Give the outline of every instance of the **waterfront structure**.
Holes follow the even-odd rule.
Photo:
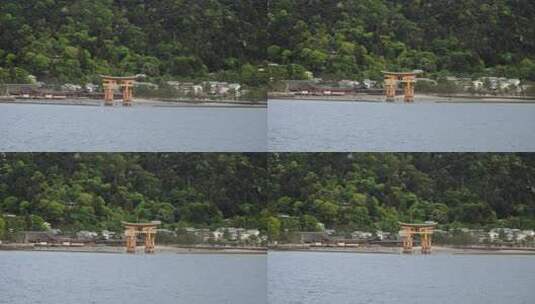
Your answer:
[[[157,227],[160,223],[159,221],[153,221],[149,223],[134,223],[122,222],[125,229],[126,249],[127,253],[135,253],[136,249],[138,235],[143,235],[144,239],[145,253],[154,253],[155,249],[155,239]]]
[[[414,91],[416,80],[416,75],[420,73],[420,71],[406,72],[393,72],[383,71],[384,75],[384,85],[385,89],[386,101],[391,102],[395,100],[396,95],[396,91],[399,80],[403,84],[404,98],[405,102],[409,103],[414,101]]]
[[[16,95],[20,95],[29,94],[36,91],[40,87],[36,84],[0,84],[0,96],[11,96],[14,92]]]
[[[329,236],[324,232],[300,232],[299,235],[301,244],[318,243],[327,243],[329,240]]]
[[[412,253],[413,241],[414,235],[420,235],[421,253],[424,254],[431,254],[431,237],[436,226],[436,223],[432,222],[427,222],[423,224],[418,224],[404,223],[400,222],[401,229],[400,234],[402,238],[403,248],[403,253]]]
[[[123,105],[128,106],[132,104],[133,96],[133,84],[137,76],[119,77],[101,75],[102,80],[103,84],[105,105],[113,105],[114,95],[114,91],[117,87],[121,88],[123,97]]]

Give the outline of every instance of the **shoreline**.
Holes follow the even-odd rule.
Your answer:
[[[267,108],[267,102],[256,102],[248,101],[244,102],[226,101],[196,101],[153,99],[144,99],[140,98],[132,100],[132,105],[127,107],[157,107],[180,108]],[[115,100],[113,106],[105,106],[103,100],[79,98],[79,99],[75,98],[71,99],[0,99],[0,104],[22,104],[51,105],[64,105],[68,106],[72,105],[79,106],[108,107],[112,108],[119,107],[123,107],[121,100]]]
[[[460,95],[428,94],[416,94],[415,97],[414,104],[431,104],[435,103],[468,104],[474,103],[481,104],[535,104],[535,97],[496,96],[482,96]],[[301,102],[312,101],[339,102],[378,103],[404,104],[403,95],[398,95],[394,102],[386,102],[384,95],[358,94],[342,96],[316,96],[294,95],[283,95],[273,94],[268,96],[268,102],[287,101],[303,101]]]
[[[380,254],[403,255],[422,255],[420,252],[420,247],[414,247],[412,254],[402,254],[402,248],[396,247],[385,247],[379,246],[342,248],[330,247],[311,247],[295,246],[293,247],[273,247],[268,250],[278,252],[299,252],[322,253],[336,253],[359,254]],[[514,255],[531,256],[535,255],[535,249],[531,248],[528,249],[524,248],[474,248],[450,246],[433,246],[431,255],[498,255],[503,256]]]
[[[230,247],[206,247],[162,245],[158,245],[156,248],[155,254],[203,254],[248,255],[262,255],[267,254],[267,248],[257,247],[245,248],[247,247],[238,247],[234,248]],[[79,247],[57,246],[35,246],[32,244],[4,244],[0,246],[0,251],[17,251],[40,252],[53,252],[76,253],[91,253],[114,254],[127,254],[125,247],[107,246],[91,246]],[[144,254],[143,246],[138,246],[135,255]]]
[[[219,247],[197,246],[158,245],[155,254],[204,254],[208,255],[213,254],[217,255],[221,254],[230,255],[265,255],[271,252],[290,252],[313,253],[334,253],[357,254],[406,255],[422,255],[419,247],[414,247],[412,254],[402,254],[402,248],[396,247],[373,246],[365,247],[328,247],[286,246],[276,246],[267,248],[263,247]],[[511,256],[535,256],[535,248],[514,248],[472,247],[446,246],[433,246],[431,255],[488,255]],[[54,247],[50,246],[35,246],[31,244],[4,244],[0,246],[0,251],[20,251],[43,252],[84,253],[127,254],[124,247],[106,246],[71,247],[61,246]],[[144,254],[143,250],[143,246],[138,246],[135,255]]]

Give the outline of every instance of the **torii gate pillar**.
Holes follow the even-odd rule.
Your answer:
[[[123,105],[128,106],[129,106],[132,104],[133,94],[133,80],[124,80],[121,85],[123,89]]]
[[[397,77],[393,75],[387,74],[385,74],[385,89],[386,101],[389,102],[393,102],[395,101],[397,82]]]
[[[137,236],[136,229],[128,227],[125,228],[126,248],[126,252],[129,253],[135,253],[136,249]]]
[[[402,78],[402,82],[404,85],[404,101],[408,103],[413,102],[414,102],[415,89],[416,77],[413,73],[409,75],[404,75]]]
[[[105,105],[113,105],[114,99],[114,90],[117,84],[115,80],[107,78],[103,78],[102,81],[103,81],[104,97]]]

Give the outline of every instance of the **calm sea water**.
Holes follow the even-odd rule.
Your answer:
[[[269,102],[268,117],[268,147],[270,151],[291,152],[299,151],[308,152],[317,152],[330,151],[334,152],[351,151],[387,152],[431,152],[435,151],[452,152],[535,152],[535,104],[456,104],[434,103],[397,104],[364,102],[346,102],[273,100]]]
[[[31,252],[0,252],[0,303],[13,304],[43,303],[58,304],[114,303],[145,304],[149,303],[168,304],[235,304],[266,303],[266,255],[182,255],[172,254],[140,255],[71,253]]]
[[[413,256],[369,254],[323,253],[304,253],[270,252],[268,259],[268,296],[270,304],[296,304],[335,303],[339,304],[382,303],[394,304],[405,303],[418,304],[441,303],[502,304],[528,304],[535,303],[535,256],[484,256],[450,255]]]
[[[163,151],[186,152],[264,152],[267,148],[266,108],[180,108],[135,106],[131,107],[111,107],[50,105],[0,104],[0,151],[32,151],[101,151],[150,152]]]

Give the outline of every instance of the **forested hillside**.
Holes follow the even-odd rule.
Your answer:
[[[262,1],[230,0],[173,0],[151,1],[129,0],[2,0],[0,4],[0,81],[23,81],[28,72],[47,81],[83,82],[93,80],[97,74],[132,74],[143,73],[151,77],[171,76],[189,79],[199,77],[207,77],[207,73],[216,73],[215,78],[222,80],[240,81],[254,86],[258,82],[256,65],[263,60],[266,48],[266,4]]]
[[[275,214],[284,214],[289,216],[283,223],[282,229],[307,230],[318,230],[318,220],[330,228],[351,231],[355,229],[397,231],[397,221],[420,222],[431,220],[438,222],[442,228],[453,227],[498,227],[535,228],[535,156],[530,154],[465,154],[461,153],[441,154],[430,153],[410,154],[382,154],[372,153],[307,154],[291,153],[270,155],[270,181],[269,210]]]
[[[479,75],[504,76],[535,80],[535,3],[530,0],[462,0],[273,0],[259,1],[237,0],[173,0],[151,1],[129,0],[2,0],[0,7],[0,82],[24,82],[29,73],[49,82],[78,82],[95,81],[98,74],[132,74],[143,73],[153,78],[199,79],[209,77],[220,80],[237,81],[253,86],[263,85],[270,78],[261,67],[270,62],[281,64],[278,68],[269,69],[272,79],[304,78],[304,71],[309,70],[325,78],[381,78],[380,70],[422,69],[433,75]]]
[[[397,231],[397,221],[418,222],[429,220],[437,221],[443,227],[488,227],[535,228],[535,156],[528,154],[445,154],[427,153],[405,154],[346,153],[228,154],[185,154],[181,153],[161,154],[33,154],[18,153],[0,155],[0,214],[15,214],[19,220],[18,229],[44,229],[44,221],[65,230],[96,229],[120,230],[120,221],[161,220],[167,228],[192,226],[201,227],[231,226],[260,229],[275,239],[283,230],[311,231],[320,229],[318,222],[341,231],[352,231],[356,229]]]
[[[270,60],[287,66],[286,76],[294,78],[303,77],[303,70],[307,69],[325,78],[366,77],[381,78],[381,69],[398,70],[421,69],[431,74],[478,75],[504,76],[535,80],[535,2],[530,0],[465,0],[459,1],[443,0],[269,0],[269,23],[270,45],[267,52]]]
[[[64,154],[60,153],[42,154],[0,154],[0,213],[17,215],[20,221],[16,229],[43,229],[44,220],[54,227],[75,231],[82,229],[103,229],[120,230],[121,221],[134,221],[161,220],[166,227],[191,226],[205,227],[230,225],[242,227],[262,227],[263,223],[260,214],[266,204],[266,156],[262,154],[192,154],[182,153],[160,154]]]

